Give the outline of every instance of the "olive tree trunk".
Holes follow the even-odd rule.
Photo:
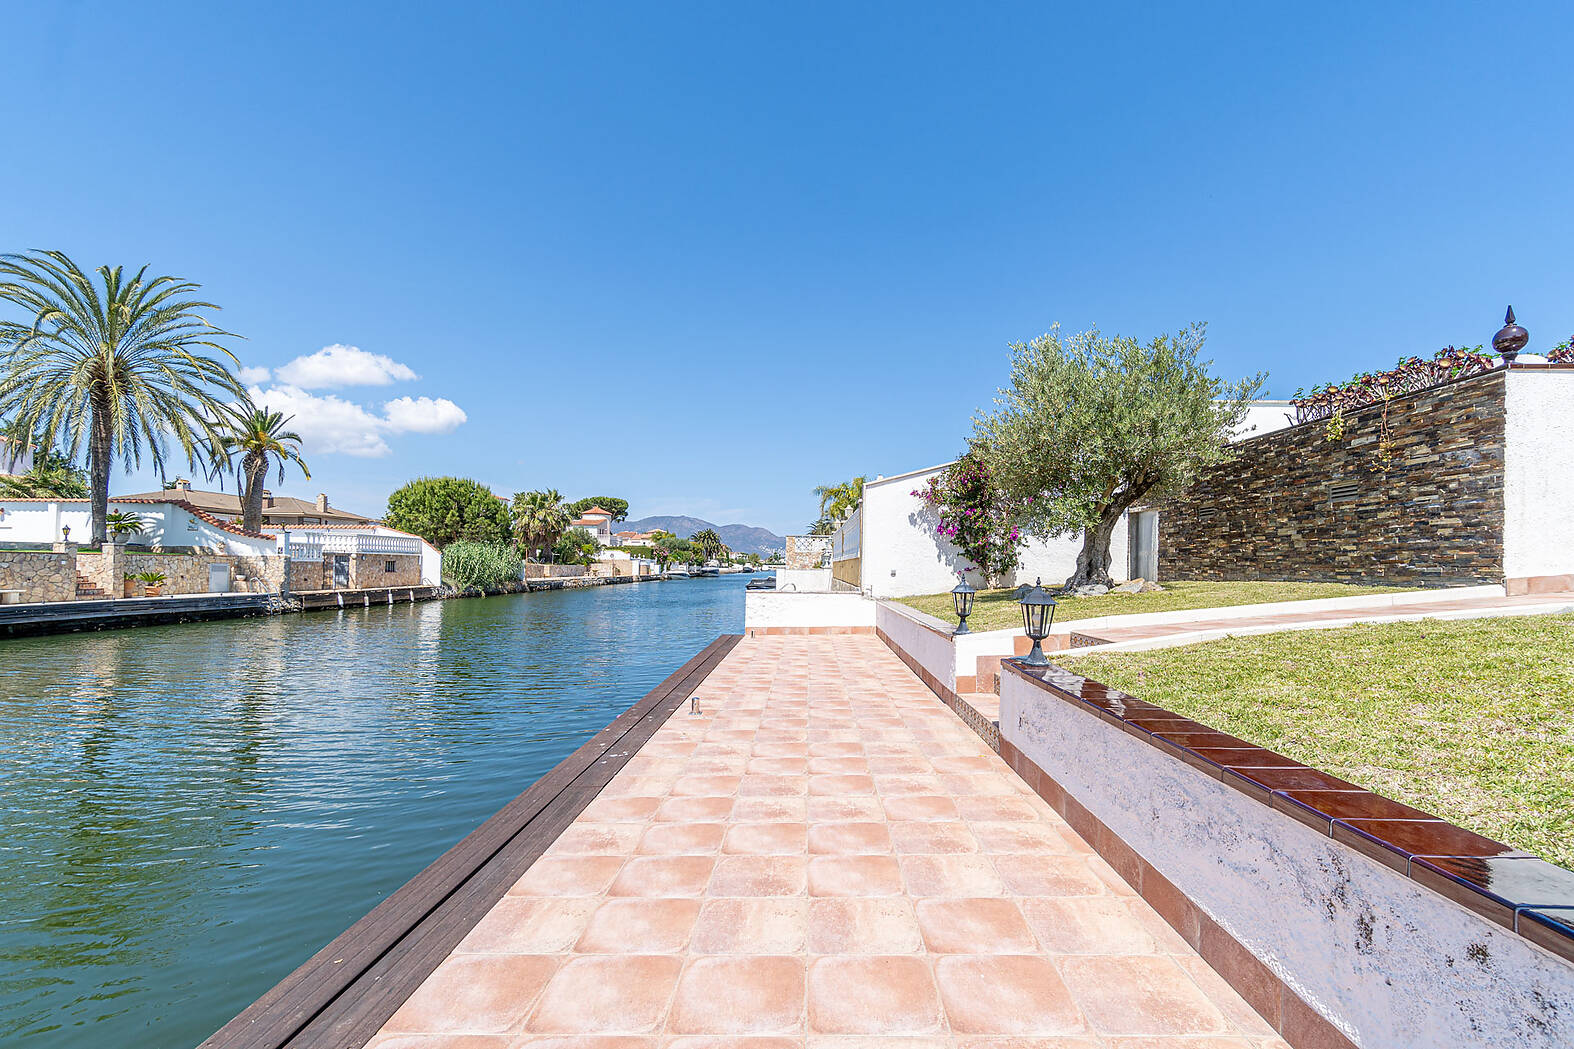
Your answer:
[[[1153,486],[1151,482],[1134,484],[1100,509],[1100,516],[1096,524],[1085,530],[1083,545],[1078,555],[1074,572],[1064,585],[1065,591],[1084,586],[1115,586],[1109,571],[1112,557],[1110,548],[1113,534],[1127,510],[1142,499]]]

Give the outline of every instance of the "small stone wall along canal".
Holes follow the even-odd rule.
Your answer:
[[[0,642],[0,1044],[24,1049],[180,1049],[197,1044],[720,634],[742,632],[744,575],[214,622]]]

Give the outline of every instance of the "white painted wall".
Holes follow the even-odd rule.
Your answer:
[[[1231,441],[1238,441],[1286,428],[1291,425],[1290,417],[1294,411],[1288,400],[1260,400],[1249,403],[1243,422],[1231,436]]]
[[[1009,672],[1001,678],[1001,733],[1362,1049],[1468,1046],[1484,1049],[1549,1049],[1568,1045],[1568,1017],[1574,1017],[1574,967],[1485,919],[1085,712]]]
[[[831,593],[832,589],[832,568],[803,569],[779,568],[775,570],[776,590],[807,594]]]
[[[192,547],[222,553],[251,556],[277,553],[279,543],[273,537],[260,539],[231,533],[203,521],[181,507],[171,504],[122,503],[110,499],[108,510],[135,513],[144,523],[144,531],[128,538],[134,545],[156,547]],[[86,500],[64,500],[56,502],[0,501],[0,541],[47,545],[60,540],[62,526],[70,527],[73,542],[86,543],[91,535],[91,510]]]
[[[1574,370],[1509,370],[1506,378],[1504,573],[1510,579],[1540,576],[1574,574]]]
[[[900,597],[949,591],[957,584],[959,570],[968,563],[955,546],[935,533],[936,517],[923,499],[910,493],[925,488],[929,480],[951,464],[946,464],[866,483],[861,516],[861,547],[864,590],[876,597]],[[1080,535],[1029,540],[1022,550],[1021,565],[1007,586],[1042,578],[1046,584],[1059,585],[1072,574],[1082,541]],[[1111,574],[1117,582],[1127,579],[1128,530],[1124,516],[1113,535]],[[971,585],[984,586],[980,573],[968,574]]]
[[[782,627],[842,627],[875,625],[875,602],[856,594],[806,593],[784,593],[777,591],[745,591],[745,628]]]
[[[888,602],[880,602],[876,610],[875,625],[897,646],[948,688],[955,690],[956,666],[955,649],[949,633],[952,626],[916,610]]]

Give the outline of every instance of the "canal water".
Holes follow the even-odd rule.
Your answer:
[[[744,576],[721,577],[0,642],[0,1045],[22,1049],[189,1049],[535,780],[719,634],[742,632]]]

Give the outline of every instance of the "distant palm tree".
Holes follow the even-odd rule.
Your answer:
[[[696,545],[707,559],[718,558],[725,549],[724,543],[716,532],[712,529],[706,529],[696,533],[690,537],[690,542]]]
[[[299,453],[300,435],[284,428],[294,418],[263,406],[259,408],[247,400],[224,411],[219,447],[221,464],[228,467],[238,454],[237,478],[241,488],[242,528],[258,533],[262,527],[264,485],[273,460],[277,458],[279,482],[283,483],[287,463],[292,462],[299,466],[305,478],[310,479],[309,469]]]
[[[549,551],[570,525],[571,519],[560,493],[554,489],[517,493],[512,508],[516,535],[528,550]]]
[[[120,267],[99,267],[94,280],[63,252],[0,255],[0,298],[25,312],[25,323],[0,321],[0,346],[7,351],[0,367],[0,410],[52,448],[58,439],[69,461],[86,449],[91,507],[91,543],[105,540],[110,469],[117,455],[127,470],[140,466],[145,453],[161,473],[171,435],[191,464],[211,456],[219,441],[218,423],[225,398],[240,396],[243,390],[225,362],[202,351],[215,350],[237,365],[236,357],[216,339],[232,336],[208,322],[204,313],[216,305],[190,297],[199,285],[168,276],[148,277],[146,266],[127,279]]]
[[[815,487],[814,494],[820,498],[820,521],[830,522],[829,530],[822,532],[811,531],[811,534],[830,534],[860,506],[866,477],[861,474],[846,482]]]

